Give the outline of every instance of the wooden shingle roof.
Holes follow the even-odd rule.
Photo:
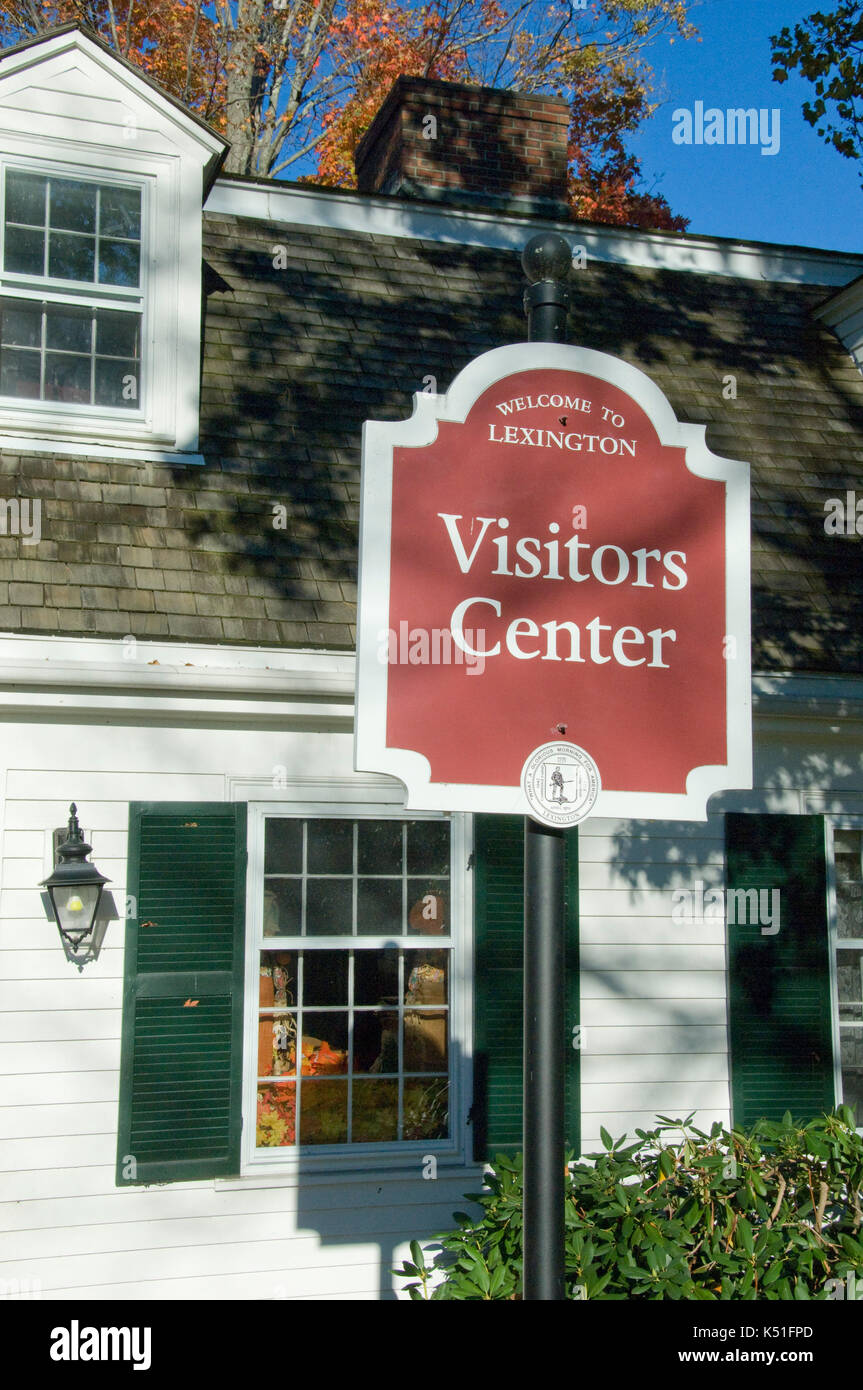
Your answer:
[[[42,498],[42,540],[37,547],[0,534],[0,630],[348,649],[354,642],[357,519],[361,427],[365,418],[398,419],[411,414],[411,396],[433,377],[440,391],[475,354],[524,337],[519,259],[509,251],[282,224],[207,212],[205,222],[206,296],[201,445],[205,468],[2,453],[0,494]],[[812,316],[825,287],[589,263],[575,274],[569,340],[619,356],[651,375],[682,419],[707,425],[707,443],[716,453],[748,460],[752,466],[753,560],[753,668],[863,673],[863,538],[826,535],[824,502],[855,487],[863,498],[863,379],[834,335]]]

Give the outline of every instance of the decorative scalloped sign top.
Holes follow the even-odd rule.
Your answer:
[[[468,364],[445,396],[418,394],[412,418],[398,423],[369,422],[364,428],[356,742],[357,769],[391,774],[406,783],[410,809],[531,813],[520,775],[533,750],[557,738],[575,743],[593,759],[602,780],[594,815],[704,820],[708,796],[725,788],[751,786],[749,598],[749,466],[715,456],[705,445],[704,427],[680,423],[662,392],[642,372],[604,353],[561,345],[525,344],[493,350]]]

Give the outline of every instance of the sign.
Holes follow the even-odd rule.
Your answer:
[[[704,427],[679,422],[661,390],[640,370],[596,350],[534,342],[499,348],[471,361],[444,396],[417,393],[412,418],[397,423],[369,422],[364,426],[355,766],[360,770],[390,774],[406,784],[408,809],[559,815],[705,820],[708,797],[722,789],[751,787],[749,528],[749,465],[718,457],[706,447]]]

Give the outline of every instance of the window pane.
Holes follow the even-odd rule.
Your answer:
[[[261,1147],[293,1145],[296,1141],[295,1130],[296,1106],[296,1082],[284,1083],[258,1086],[256,1144]]]
[[[405,1003],[409,1005],[445,1005],[448,1001],[448,976],[449,950],[440,950],[436,951],[405,951]]]
[[[40,308],[19,307],[13,302],[8,302],[3,305],[2,316],[2,343],[9,345],[40,348],[41,344],[41,312]]]
[[[434,880],[408,879],[408,931],[413,934],[439,935],[449,933],[449,884],[438,879]]]
[[[7,226],[5,234],[5,251],[4,264],[7,272],[40,275],[44,274],[44,232]]]
[[[342,1080],[312,1079],[305,1078],[302,1084],[301,1118],[300,1123],[300,1143],[308,1145],[335,1143],[345,1143],[347,1139],[347,1111],[348,1089],[347,1082]]]
[[[50,183],[49,221],[52,228],[91,233],[96,230],[96,186],[77,181],[52,179]]]
[[[347,951],[316,951],[304,951],[303,1000],[304,1007],[311,1005],[346,1005],[348,1000],[348,976],[349,956]]]
[[[316,874],[341,874],[353,872],[353,821],[329,819],[308,821],[308,872]]]
[[[383,1003],[397,1004],[399,991],[398,972],[398,951],[394,949],[356,951],[354,963],[354,1003],[362,1006],[379,1005]]]
[[[844,948],[837,951],[837,973],[839,1012],[840,1022],[852,1022],[863,1023],[863,951]]]
[[[448,1084],[445,1078],[439,1078],[432,1081],[420,1080],[407,1080],[404,1084],[404,1112],[403,1137],[404,1141],[445,1138],[448,1133]]]
[[[40,394],[40,354],[32,351],[17,351],[4,348],[0,354],[0,394],[12,396],[38,399]]]
[[[302,1032],[302,1074],[307,1075],[337,1075],[346,1073],[348,1068],[348,1012],[307,1012],[303,1013]]]
[[[311,935],[350,935],[352,931],[352,881],[348,879],[309,879],[307,885],[306,934]]]
[[[855,1110],[858,1126],[863,1120],[863,1028],[842,1030],[841,1042],[842,1099],[844,1104],[851,1106]]]
[[[259,1018],[258,1059],[258,1077],[292,1075],[296,1074],[296,1045],[297,1027],[294,1012],[279,1014],[262,1014]]]
[[[138,341],[140,322],[140,315],[131,313],[103,311],[96,314],[96,352],[102,356],[135,358],[139,356]]]
[[[261,955],[259,992],[259,1002],[261,1007],[281,1007],[292,1006],[297,1003],[297,960],[295,952],[285,951],[263,951]]]
[[[300,874],[302,870],[302,821],[297,819],[279,818],[268,818],[266,822],[265,837],[265,874],[278,873]]]
[[[358,824],[358,871],[362,874],[388,874],[402,875],[402,824],[397,821],[365,822],[361,820]]]
[[[450,866],[450,828],[447,822],[422,821],[409,823],[407,829],[407,873],[412,874],[448,874]]]
[[[838,884],[837,900],[838,938],[856,938],[863,937],[863,903],[861,903],[861,884]]]
[[[5,217],[7,221],[22,223],[32,226],[44,226],[47,179],[36,176],[11,170],[7,173]],[[7,269],[11,268],[7,261]]]
[[[352,1141],[357,1143],[390,1142],[398,1139],[398,1080],[356,1080],[353,1085]]]
[[[266,881],[264,891],[264,936],[288,936],[299,935],[301,930],[301,902],[302,884],[300,879],[271,879]]]
[[[114,236],[126,238],[139,239],[141,232],[141,193],[139,189],[102,186],[101,195],[100,229],[102,236]]]
[[[372,935],[403,934],[402,902],[402,879],[359,879],[357,889],[357,929],[359,935]]]
[[[95,238],[68,233],[52,231],[49,235],[49,272],[50,277],[92,282],[94,278],[95,248]]]
[[[139,395],[139,364],[136,360],[109,359],[97,358],[95,366],[95,400],[97,404],[111,407],[126,408],[137,408]]]
[[[403,1023],[403,1064],[406,1072],[445,1072],[447,1068],[447,1011],[416,1010],[410,1009],[405,1011]]]
[[[353,1067],[355,1073],[397,1074],[399,1069],[398,1036],[398,1012],[396,1008],[371,1011],[359,1011],[354,1016]]]
[[[140,274],[140,249],[139,244],[100,240],[99,253],[99,283],[135,287],[139,286]]]
[[[73,352],[89,354],[91,350],[92,334],[92,314],[87,312],[69,311],[65,312],[52,307],[47,309],[46,336],[47,347]]]
[[[841,829],[837,828],[834,832],[834,848],[836,854],[856,854],[858,865],[860,861],[861,843],[861,836],[859,831],[852,829]]]
[[[71,402],[86,403],[90,401],[90,359],[47,352],[45,360],[45,399]]]

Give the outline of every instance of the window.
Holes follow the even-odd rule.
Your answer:
[[[835,968],[835,1007],[837,1098],[856,1110],[858,1124],[863,1124],[863,826],[856,822],[834,823],[832,828],[833,864],[834,871],[831,934]]]
[[[255,1063],[256,1153],[272,1160],[274,1151],[420,1143],[424,1146],[450,1138],[450,1027],[453,951],[450,823],[439,819],[307,818],[267,815],[264,820],[262,880],[258,887],[256,1046],[248,1050]]]
[[[3,187],[3,297],[0,303],[0,396],[55,404],[76,409],[94,407],[131,411],[141,409],[141,344],[144,303],[142,255],[143,187],[69,178],[8,167]]]

